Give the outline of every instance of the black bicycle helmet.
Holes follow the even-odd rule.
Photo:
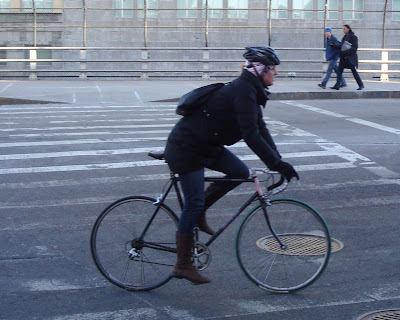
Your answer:
[[[250,62],[259,62],[267,66],[270,65],[278,65],[280,64],[280,60],[278,54],[273,48],[266,46],[256,46],[252,47],[248,46],[250,47],[245,47],[246,51],[243,55],[244,58]]]

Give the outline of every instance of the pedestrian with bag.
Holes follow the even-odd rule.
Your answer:
[[[358,45],[358,39],[352,30],[349,25],[344,25],[343,28],[344,36],[341,41],[340,45],[330,44],[335,48],[339,48],[340,50],[339,57],[340,55],[340,60],[337,74],[337,78],[336,83],[331,89],[340,90],[340,83],[344,69],[351,69],[353,75],[359,87],[357,90],[361,90],[364,89],[364,85],[357,71],[358,65],[358,57],[357,53]]]
[[[261,47],[246,47],[246,51],[243,56],[246,60],[246,64],[240,76],[231,82],[220,87],[212,92],[207,102],[201,107],[180,119],[170,133],[166,145],[164,157],[171,171],[178,173],[184,197],[184,206],[180,217],[176,234],[177,256],[177,261],[173,269],[173,275],[177,278],[184,278],[196,284],[201,284],[211,282],[209,278],[202,276],[192,264],[192,252],[194,240],[194,235],[193,231],[196,226],[202,231],[211,235],[215,233],[206,222],[206,210],[219,199],[241,183],[224,181],[210,184],[205,191],[205,168],[225,173],[226,178],[245,179],[249,177],[249,169],[240,159],[224,146],[233,144],[243,139],[252,151],[272,170],[278,171],[288,180],[299,177],[292,165],[281,160],[281,156],[265,124],[261,107],[265,106],[269,92],[266,89],[273,84],[277,72],[276,67],[280,62],[277,52],[268,46]]]
[[[332,29],[329,27],[325,27],[325,35],[326,61],[328,61],[328,66],[326,75],[322,82],[318,86],[323,89],[326,89],[326,85],[330,78],[333,70],[337,75],[338,71],[338,67],[337,62],[339,58],[339,52],[341,51],[330,44],[339,45],[341,44],[336,37],[332,33]],[[347,87],[346,82],[342,75],[341,80],[340,87]]]

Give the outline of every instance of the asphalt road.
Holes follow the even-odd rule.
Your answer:
[[[32,104],[2,105],[0,112],[0,319],[55,319],[59,320],[118,319],[247,319],[350,320],[372,310],[400,308],[399,248],[400,160],[400,104],[399,99],[270,101],[264,112],[266,121],[283,157],[297,168],[301,177],[300,184],[291,184],[285,195],[308,202],[325,217],[333,237],[343,243],[343,248],[333,254],[327,270],[317,282],[299,293],[287,295],[272,294],[255,287],[242,273],[235,258],[234,239],[240,218],[211,246],[212,260],[210,267],[203,272],[213,280],[209,285],[194,286],[183,280],[172,280],[162,287],[149,292],[128,292],[112,285],[101,276],[91,259],[89,245],[91,227],[101,210],[112,201],[133,194],[157,196],[168,176],[167,167],[161,162],[151,161],[145,153],[162,149],[169,131],[178,118],[174,113],[175,103],[148,102],[150,94],[119,88],[101,89],[89,94],[84,90],[75,92],[65,104]],[[210,211],[209,220],[214,227],[222,224],[252,189],[244,185],[237,188]],[[250,168],[263,166],[242,142],[232,147],[232,151],[244,158]],[[33,98],[54,101],[54,97],[37,95]],[[179,96],[182,90],[169,96]]]

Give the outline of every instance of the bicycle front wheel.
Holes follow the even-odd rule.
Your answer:
[[[277,199],[271,201],[269,206],[264,209],[260,206],[255,207],[244,219],[238,231],[236,242],[236,252],[239,263],[243,271],[249,279],[260,287],[269,291],[286,293],[298,291],[312,284],[323,272],[327,265],[331,250],[331,240],[328,228],[322,217],[310,206],[297,200],[289,199]]]
[[[106,208],[100,215],[94,225],[91,235],[91,251],[93,259],[97,267],[104,277],[117,286],[129,290],[148,290],[156,288],[170,280],[172,271],[176,258],[175,233],[177,226],[177,217],[170,208],[162,204],[151,222],[150,220],[156,210],[155,199],[137,196],[133,196],[116,201]],[[142,238],[142,234],[150,221],[149,227]]]

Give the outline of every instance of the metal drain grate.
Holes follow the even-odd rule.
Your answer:
[[[390,309],[388,310],[381,310],[368,313],[361,316],[356,319],[358,320],[399,320],[400,318],[400,309]]]
[[[325,254],[326,248],[326,243],[325,238],[320,236],[308,234],[285,234],[283,235],[279,235],[280,239],[286,244],[286,249],[282,249],[279,244],[273,236],[264,237],[259,239],[256,243],[260,248],[269,252],[285,255],[307,255],[305,256],[321,255]],[[335,239],[331,239],[332,246],[331,248],[332,252],[336,252],[343,248],[343,244],[339,241]]]

